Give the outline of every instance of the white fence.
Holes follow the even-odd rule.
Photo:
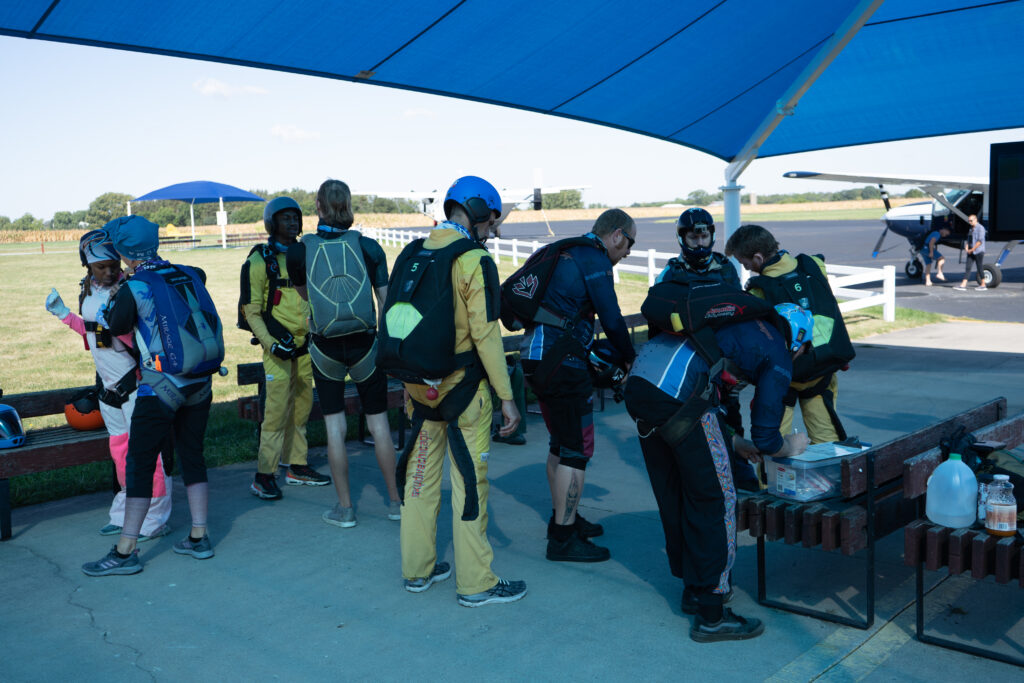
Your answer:
[[[825,263],[833,293],[840,299],[847,299],[838,305],[842,313],[877,305],[883,305],[883,319],[887,322],[895,321],[895,267],[890,265],[880,269],[837,265]],[[647,277],[649,285],[653,285],[656,278],[669,260],[679,254],[650,250],[632,250],[629,256],[612,269],[615,282],[619,282],[621,272],[637,273]],[[504,258],[510,259],[513,266],[517,266],[545,244],[537,240],[529,240],[490,238],[486,246],[498,264]],[[360,228],[363,233],[386,246],[401,246],[415,239],[427,236],[427,232],[392,229]],[[881,282],[881,292],[850,288],[854,285],[865,284],[871,282]]]

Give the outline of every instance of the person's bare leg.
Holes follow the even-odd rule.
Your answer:
[[[925,286],[931,286],[932,284],[930,275],[931,267],[931,263],[926,263],[924,270],[924,282]]]
[[[375,455],[386,484],[390,501],[399,502],[399,496],[396,483],[396,455],[386,412],[366,416],[366,424],[374,440]]]
[[[941,258],[937,261],[936,268],[936,279],[943,281],[946,279],[943,272],[943,267],[945,262],[945,258]]]
[[[347,420],[344,412],[324,416],[328,447],[328,461],[339,502],[342,507],[352,507],[348,477],[348,465],[345,438],[347,430]]]
[[[555,474],[555,492],[554,503],[556,524],[565,525],[575,524],[577,506],[581,496],[584,485],[585,471],[563,465],[558,465]]]
[[[558,498],[558,494],[556,484],[556,473],[559,462],[559,457],[549,453],[546,465],[546,470],[552,502],[552,507],[556,509],[557,505],[555,502]]]

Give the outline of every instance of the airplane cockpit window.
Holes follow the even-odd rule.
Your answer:
[[[946,200],[955,207],[958,203],[968,192],[962,189],[954,189],[945,193]],[[933,218],[944,218],[949,216],[950,212],[946,206],[938,201],[934,201],[932,214]]]

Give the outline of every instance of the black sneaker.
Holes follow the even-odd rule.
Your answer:
[[[316,486],[324,486],[330,484],[332,480],[329,476],[323,475],[307,465],[291,465],[285,477],[285,481],[287,485],[299,486],[303,485]]]
[[[518,434],[513,434],[509,436],[501,436],[497,431],[492,435],[492,440],[501,443],[512,445],[525,445],[526,441],[525,436]]]
[[[684,614],[691,615],[697,614],[699,609],[699,603],[696,595],[687,589],[684,589],[681,602],[681,610]],[[723,605],[732,601],[734,594],[732,588],[728,592],[723,595]]]
[[[274,476],[265,474],[257,473],[253,482],[250,487],[250,492],[261,499],[266,500],[277,500],[283,497]]]
[[[559,542],[553,538],[549,539],[546,554],[547,559],[551,561],[584,562],[602,562],[610,559],[610,551],[606,548],[597,546],[590,541],[580,536],[579,532],[574,530],[571,536],[565,542]]]
[[[734,614],[730,609],[725,609],[721,620],[715,623],[709,623],[703,620],[699,613],[695,618],[694,623],[690,630],[690,638],[697,642],[714,642],[749,639],[756,637],[763,633],[764,629],[763,623],[758,619],[753,618],[747,619]]]
[[[575,528],[582,538],[591,538],[603,535],[604,531],[602,525],[589,522],[585,519],[577,512],[575,523]],[[551,539],[553,535],[554,518],[553,514],[548,523],[547,539]]]

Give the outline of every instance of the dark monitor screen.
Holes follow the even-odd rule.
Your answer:
[[[990,182],[987,239],[994,241],[1007,241],[1024,239],[1024,142],[991,144],[990,161]]]

